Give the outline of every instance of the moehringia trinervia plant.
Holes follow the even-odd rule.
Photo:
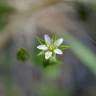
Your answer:
[[[64,41],[63,38],[60,38],[54,41],[52,37],[52,40],[46,33],[44,36],[45,44],[38,45],[37,47],[40,51],[41,50],[40,54],[44,54],[45,56],[46,61],[47,60],[53,58],[54,58],[55,61],[56,59],[56,54],[61,55],[63,54],[63,51],[60,49],[59,48],[60,46],[63,42]]]
[[[44,37],[44,42],[42,43],[40,41],[41,38],[37,40],[42,44],[37,46],[37,48],[42,51],[37,55],[43,55],[45,59],[45,60],[56,61],[57,61],[56,56],[57,55],[62,55],[63,53],[63,49],[66,48],[66,45],[63,44],[64,40],[63,38],[57,38],[57,37],[54,33],[51,39],[49,36],[50,35],[45,34]],[[54,39],[54,37],[55,37],[55,38]],[[42,39],[42,41],[43,41],[43,40]],[[67,47],[68,47],[68,46],[67,45]]]

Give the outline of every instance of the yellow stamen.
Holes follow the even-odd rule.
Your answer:
[[[48,49],[51,51],[52,51],[56,48],[55,47],[54,45],[50,45]]]

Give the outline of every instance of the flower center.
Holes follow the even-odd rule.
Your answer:
[[[55,48],[55,46],[53,45],[51,45],[47,48],[51,51],[53,51]]]

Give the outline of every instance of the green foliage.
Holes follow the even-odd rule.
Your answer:
[[[32,46],[34,46],[32,49],[31,56],[31,60],[32,64],[40,66],[41,64],[42,66],[42,60],[43,60],[42,56],[38,54],[39,52],[39,50],[37,50],[36,45],[37,47],[36,43]],[[41,59],[40,60],[40,58],[41,58]]]
[[[36,37],[37,41],[41,44],[45,44],[45,41],[39,37],[37,35]]]
[[[44,69],[44,73],[42,73],[46,76],[45,77],[52,79],[54,79],[59,76],[60,72],[60,65],[56,64],[52,64],[54,65],[50,64],[52,65],[48,66]]]
[[[56,33],[53,33],[52,36],[53,41],[55,41],[57,38]]]
[[[0,4],[0,14],[2,15],[7,14],[13,11],[13,8],[6,4]]]
[[[45,68],[49,66],[57,65],[58,64],[62,64],[62,62],[57,60],[54,60],[54,57],[52,60],[52,58],[49,60],[47,60],[43,57],[44,58],[42,64],[43,62],[43,67]]]
[[[10,13],[14,11],[14,8],[13,8],[6,3],[8,2],[0,2],[0,30],[1,30],[5,27],[8,22],[8,17],[10,14]]]
[[[70,38],[72,42],[71,44],[72,48],[71,49],[76,56],[86,65],[95,73],[96,73],[96,54],[93,53],[88,47],[84,45],[79,41],[74,38],[70,37]]]
[[[67,45],[61,45],[59,48],[62,50],[67,49],[72,47],[68,45]]]
[[[21,61],[25,61],[28,60],[29,56],[29,55],[26,49],[24,48],[20,48],[17,53],[16,55],[17,59]]]

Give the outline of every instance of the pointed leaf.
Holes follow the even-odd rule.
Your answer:
[[[36,37],[37,41],[41,44],[45,44],[45,41],[39,37],[37,35]]]

